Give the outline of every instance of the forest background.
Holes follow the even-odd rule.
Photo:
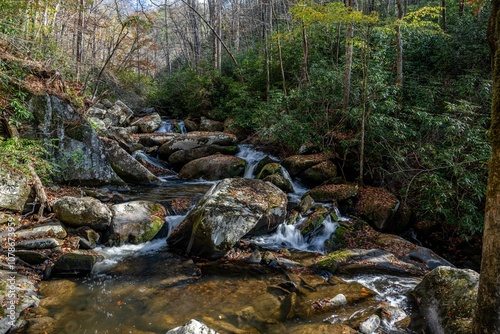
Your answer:
[[[334,154],[342,176],[349,181],[385,187],[399,196],[402,204],[412,208],[413,220],[439,226],[445,245],[479,239],[484,220],[485,193],[490,149],[487,138],[491,100],[491,63],[486,35],[490,6],[488,1],[348,0],[344,2],[281,0],[136,0],[5,0],[0,2],[0,42],[3,53],[42,63],[55,71],[52,77],[64,78],[64,92],[76,107],[84,108],[104,95],[124,101],[138,109],[151,106],[166,116],[180,119],[205,115],[218,120],[233,119],[233,125],[245,131],[253,141],[281,156],[299,152],[325,151]],[[31,70],[3,56],[0,61],[0,103],[3,118],[20,127],[32,117],[26,106],[27,92],[15,83],[28,77]],[[0,144],[0,160],[12,162],[16,156],[33,152],[25,146],[2,140]],[[49,171],[42,154],[37,154],[35,167]]]

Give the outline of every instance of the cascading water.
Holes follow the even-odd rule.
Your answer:
[[[238,146],[240,150],[236,157],[246,160],[246,166],[244,174],[244,178],[253,178],[255,177],[254,173],[257,166],[260,161],[266,157],[268,157],[274,161],[280,160],[263,152],[255,149],[250,145],[246,144],[241,144]]]
[[[184,122],[181,120],[175,120],[167,119],[162,121],[162,124],[159,129],[158,129],[154,132],[168,132],[185,134],[187,132],[186,129]]]

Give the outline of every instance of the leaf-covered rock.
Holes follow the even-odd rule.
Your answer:
[[[183,179],[197,179],[201,178],[207,180],[218,180],[226,178],[238,177],[243,175],[245,169],[246,161],[237,157],[227,155],[217,154],[191,161],[182,168],[179,173],[179,177]]]

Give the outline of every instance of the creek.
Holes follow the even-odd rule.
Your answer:
[[[186,258],[169,251],[164,237],[141,245],[126,245],[119,247],[103,247],[96,249],[105,258],[95,266],[93,273],[84,278],[60,278],[40,283],[40,292],[45,297],[41,304],[55,321],[55,333],[164,333],[195,318],[221,333],[317,333],[324,324],[345,324],[356,328],[365,313],[382,304],[392,306],[405,313],[416,325],[403,329],[396,324],[402,319],[383,320],[376,333],[421,333],[417,309],[409,293],[420,279],[368,273],[350,277],[341,277],[344,281],[340,284],[330,284],[331,274],[325,272],[301,273],[300,269],[287,271],[270,266],[227,260],[211,261]],[[331,236],[338,224],[327,217],[323,223],[320,232],[309,238],[304,238],[294,225],[280,225],[273,234],[246,241],[261,248],[262,252],[287,248],[290,252],[290,265],[311,263],[322,253],[324,241]],[[159,187],[132,186],[126,196],[132,200],[145,199],[165,204],[172,199],[196,200],[216,183],[201,180],[185,181],[169,175]],[[366,287],[376,292],[375,296],[337,307],[316,310],[311,307],[311,301],[335,297],[341,285],[350,291],[358,286],[361,295]],[[244,177],[253,177],[255,164],[266,155],[243,144],[238,156],[248,161]],[[295,193],[289,195],[290,202],[296,202],[307,189],[298,182],[292,179]],[[185,216],[179,215],[167,206],[169,228],[177,226]]]

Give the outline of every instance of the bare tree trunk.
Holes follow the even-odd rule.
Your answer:
[[[447,30],[447,23],[446,6],[446,0],[442,0],[442,24],[443,32],[446,32]]]
[[[354,27],[354,23],[347,23],[346,34],[346,55],[345,72],[344,83],[343,106],[343,111],[347,111],[349,105],[350,93],[351,79],[351,75],[353,56],[353,45]]]
[[[395,27],[396,35],[397,62],[396,85],[401,88],[403,85],[403,44],[401,30],[401,21],[404,15],[401,0],[396,0],[396,6],[397,22]]]
[[[489,172],[486,202],[481,269],[477,303],[473,325],[473,334],[498,334],[500,327],[500,286],[499,282],[500,272],[500,228],[500,0],[492,0],[492,9],[488,29],[488,36],[490,44],[493,63],[493,69],[492,78],[493,84],[491,118],[490,132],[489,136],[491,143],[492,151],[491,160],[489,164]]]
[[[81,69],[82,64],[83,44],[83,37],[84,15],[84,0],[79,0],[78,17],[77,23],[76,40],[76,82],[80,81]]]
[[[287,93],[286,82],[284,67],[283,62],[281,45],[280,38],[280,23],[276,14],[276,11],[274,10],[274,6],[270,6],[274,17],[276,21],[276,27],[278,36],[277,39],[278,56],[279,58],[280,68],[282,79],[282,86],[283,92],[286,97]]]
[[[308,58],[309,52],[307,36],[306,28],[303,22],[302,25],[302,45],[303,53],[302,62],[301,72],[302,79],[306,82],[310,81],[309,80],[308,71]]]
[[[363,78],[362,83],[362,112],[361,129],[360,152],[360,164],[359,185],[364,185],[364,160],[366,128],[366,124],[369,118],[368,99],[367,85],[369,58],[369,48],[370,30],[370,26],[366,26],[365,44],[363,49],[362,62],[362,74]]]

